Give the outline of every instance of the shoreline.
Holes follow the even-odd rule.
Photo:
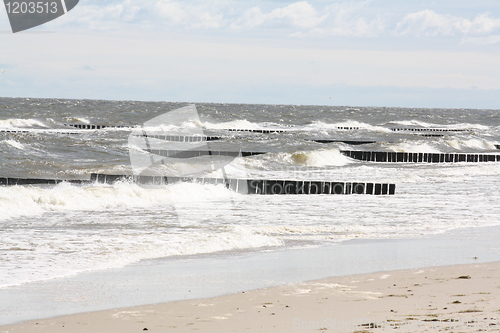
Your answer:
[[[35,332],[46,333],[68,332],[81,333],[99,331],[138,332],[145,330],[155,332],[184,332],[194,330],[206,332],[273,331],[278,332],[307,331],[362,332],[383,332],[393,328],[401,332],[436,332],[446,330],[497,332],[500,328],[500,261],[489,263],[429,267],[342,276],[265,288],[209,298],[179,301],[134,307],[76,314],[39,320],[34,320],[12,325],[0,326],[0,333],[22,333]]]
[[[9,325],[39,318],[49,318],[66,315],[193,299],[200,299],[239,293],[245,291],[280,286],[332,277],[339,277],[367,273],[463,264],[475,264],[499,261],[500,226],[491,227],[460,229],[441,234],[412,239],[359,239],[313,248],[281,249],[265,252],[231,253],[145,260],[119,269],[89,272],[66,278],[33,283],[0,290],[0,325]]]

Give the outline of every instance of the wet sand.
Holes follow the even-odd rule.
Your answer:
[[[356,332],[385,332],[391,330],[402,332],[436,332],[445,331],[468,332],[498,332],[500,328],[500,262],[435,267],[344,276],[267,288],[210,298],[180,301],[151,305],[78,314],[28,322],[0,327],[0,332],[33,333],[82,332],[189,332],[193,331],[210,332],[278,332],[311,331]]]

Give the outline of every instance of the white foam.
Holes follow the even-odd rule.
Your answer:
[[[65,118],[65,122],[74,123],[74,122],[79,123],[90,124],[90,122],[87,118],[81,117],[67,117],[69,118]]]
[[[147,134],[152,135],[158,133],[162,135],[166,135],[170,134],[174,135],[197,135],[201,134],[201,128],[197,127],[191,122],[186,122],[180,125],[160,124],[152,125],[148,125],[140,127],[134,127],[134,135],[142,135],[145,130]],[[108,128],[114,130],[121,130],[128,131],[131,127],[126,128]]]
[[[65,183],[50,187],[15,186],[11,187],[0,187],[0,206],[2,225],[5,231],[2,235],[3,263],[6,268],[0,272],[0,286],[65,276],[92,269],[105,269],[123,266],[144,259],[242,249],[284,245],[283,241],[276,237],[254,233],[249,229],[232,223],[234,203],[228,200],[228,193],[234,194],[222,185],[204,185],[193,183],[180,183],[166,186],[142,187],[127,183],[118,183],[112,186],[106,185],[77,186]],[[183,202],[187,209],[183,210]]]
[[[216,123],[206,122],[201,123],[203,127],[207,128],[208,129],[261,129],[262,127],[261,125],[254,123],[251,122],[244,119],[242,120],[232,120],[234,121]]]
[[[480,166],[438,168],[443,172],[447,171],[455,183],[441,183],[446,179],[436,172],[435,166],[398,170],[397,175],[399,181],[414,173],[428,180],[409,184],[398,182],[398,195],[393,197],[363,196],[240,196],[234,205],[225,205],[228,192],[222,185],[178,184],[145,188],[131,184],[77,186],[66,184],[50,187],[0,187],[0,211],[20,217],[7,219],[2,215],[2,248],[6,254],[3,258],[6,269],[0,272],[0,286],[64,276],[92,269],[104,269],[123,266],[142,259],[284,245],[291,243],[339,241],[356,238],[389,238],[416,237],[457,228],[498,224],[498,177],[490,177],[500,172],[496,166]],[[183,217],[199,223],[183,224],[172,203],[172,195],[176,202],[187,204]],[[483,170],[483,174],[469,176],[468,183],[464,183],[452,174],[474,172],[478,169]],[[394,169],[387,169],[385,177],[389,179],[395,174]],[[482,184],[481,188],[474,187],[477,181]],[[463,203],[464,195],[469,199]],[[403,206],[405,214],[400,213]]]
[[[462,151],[467,149],[480,150],[496,150],[495,142],[491,142],[484,139],[472,138],[467,139],[461,138],[451,138],[449,139],[445,139],[445,142],[451,147],[458,150]]]
[[[337,149],[321,149],[323,150],[305,151],[283,154],[286,156],[282,159],[291,161],[292,164],[299,165],[320,167],[321,166],[343,166],[349,164],[350,160]]]
[[[310,124],[303,127],[302,130],[307,131],[319,131],[337,130],[341,129],[348,128],[362,129],[372,131],[385,133],[389,133],[391,131],[388,129],[380,126],[376,126],[366,123],[351,120],[347,121],[334,123],[326,123],[322,121],[314,121]]]
[[[133,184],[119,182],[113,185],[104,185],[78,186],[67,183],[62,183],[56,186],[50,187],[18,186],[0,187],[0,209],[2,213],[0,220],[6,220],[14,217],[39,215],[45,212],[70,211],[99,211],[110,209],[159,206],[172,204],[172,196],[175,196],[176,200],[195,201],[220,199],[229,191],[222,186],[215,186],[186,183],[182,183],[152,188],[146,188]]]
[[[433,143],[413,141],[409,141],[403,140],[405,141],[400,141],[395,143],[391,143],[383,144],[385,146],[389,149],[395,152],[423,153],[441,153],[445,152],[440,149]]]
[[[331,149],[321,149],[317,150],[276,153],[268,153],[264,155],[259,155],[258,158],[252,157],[251,158],[235,159],[231,166],[242,169],[243,168],[250,172],[256,170],[267,170],[272,173],[274,168],[279,170],[277,171],[286,171],[287,170],[282,168],[288,166],[292,167],[301,166],[316,167],[343,166],[353,162],[349,158],[342,154],[338,149],[333,148]],[[292,169],[287,171],[292,171]]]
[[[39,230],[17,231],[9,234],[3,240],[4,255],[2,259],[5,269],[0,272],[0,288],[29,282],[67,276],[90,270],[117,268],[145,259],[159,258],[171,256],[188,255],[242,249],[277,246],[282,246],[283,242],[272,236],[253,234],[247,230],[231,225],[210,231],[191,229],[166,232],[160,220],[155,226],[153,217],[148,223],[143,223],[145,228],[130,228],[120,232],[120,224],[113,220],[96,222],[93,227],[86,230],[79,230],[78,221],[66,221],[66,226],[61,228],[54,221],[47,232],[41,225]],[[117,223],[117,231],[110,227],[100,229],[100,225]],[[132,220],[129,214],[129,222],[141,225],[140,220]],[[65,232],[54,232],[59,228]],[[12,276],[10,272],[15,272],[16,276]],[[69,226],[74,225],[74,230]]]
[[[393,124],[397,124],[405,126],[426,127],[439,127],[441,128],[445,125],[440,124],[430,123],[422,121],[414,120],[402,120],[398,121],[392,121],[389,123]]]
[[[21,143],[15,140],[9,139],[10,140],[6,140],[2,141],[10,146],[20,150],[25,150],[25,146]]]
[[[390,124],[393,124],[405,126],[418,127],[431,129],[434,128],[444,129],[457,130],[457,129],[464,130],[486,130],[490,127],[483,125],[479,124],[465,123],[443,124],[424,122],[426,121],[412,120],[402,120],[400,121],[391,121]]]
[[[0,212],[3,212],[0,216],[0,221],[22,216],[40,215],[44,211],[42,207],[33,200],[34,191],[31,188],[14,186],[15,187],[0,187]]]
[[[9,129],[29,128],[34,127],[40,127],[44,128],[47,127],[42,121],[35,119],[2,119],[4,120],[0,120],[0,128]]]

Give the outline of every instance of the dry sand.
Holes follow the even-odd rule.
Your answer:
[[[130,308],[79,314],[27,322],[15,325],[0,326],[0,332],[34,333],[83,332],[111,332],[115,333],[142,332],[297,332],[305,331],[320,332],[483,332],[500,332],[500,261],[495,263],[460,265],[374,273],[330,278],[322,280],[262,289],[212,298],[182,301]]]

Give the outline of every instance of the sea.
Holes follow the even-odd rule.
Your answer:
[[[396,163],[355,160],[340,152],[346,150],[433,153],[500,154],[500,110],[288,105],[190,103],[22,98],[0,98],[0,178],[27,178],[68,180],[55,185],[0,185],[0,289],[77,275],[85,272],[115,269],[150,259],[202,255],[212,258],[230,253],[269,252],[287,249],[329,246],[353,239],[415,239],[459,229],[500,226],[500,162]],[[395,195],[338,194],[300,195],[264,195],[237,193],[223,185],[187,181],[158,185],[144,185],[125,179],[109,184],[90,182],[91,174],[133,175],[138,172],[137,156],[149,156],[137,140],[147,127],[148,133],[178,135],[187,133],[220,136],[219,140],[195,143],[198,149],[245,151],[259,151],[263,154],[251,156],[235,156],[219,165],[206,156],[163,162],[158,172],[179,176],[201,173],[205,176],[236,178],[378,183],[396,184]],[[187,107],[197,115],[169,122],[169,113]],[[159,146],[172,147],[172,143],[151,138]]]

